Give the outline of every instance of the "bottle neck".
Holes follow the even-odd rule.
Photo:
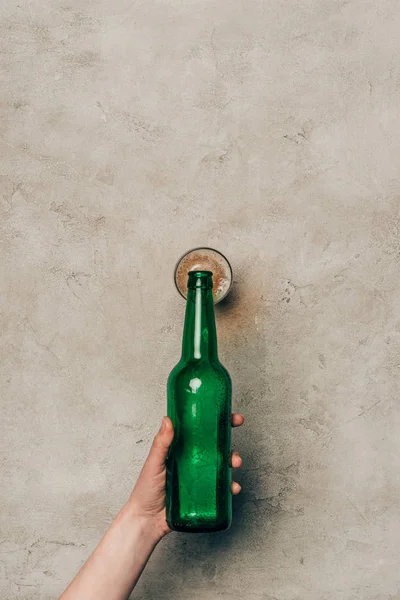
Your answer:
[[[212,293],[212,273],[201,271],[189,273],[189,278],[185,320],[182,347],[182,357],[183,361],[188,362],[195,360],[200,360],[213,361],[218,360],[217,342],[214,309],[214,305]]]

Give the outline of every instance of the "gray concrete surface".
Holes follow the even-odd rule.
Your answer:
[[[130,491],[165,408],[165,380],[179,353],[184,305],[171,283],[176,257],[193,246],[209,244],[225,252],[235,269],[235,290],[228,303],[217,310],[220,353],[234,380],[236,408],[246,412],[246,430],[235,433],[235,446],[241,449],[246,463],[240,478],[245,490],[235,502],[235,522],[228,534],[196,536],[171,535],[157,550],[134,596],[139,600],[354,600],[400,600],[400,492],[399,385],[400,363],[400,6],[396,0],[147,1],[109,0],[11,0],[0,5],[1,114],[1,269],[0,597],[4,600],[54,600],[93,548]]]

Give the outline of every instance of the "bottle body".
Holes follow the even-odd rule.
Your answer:
[[[172,371],[168,380],[168,415],[174,424],[174,438],[167,460],[167,481],[166,496],[167,522],[171,528],[178,531],[195,532],[220,531],[230,527],[232,513],[230,461],[231,441],[231,382],[229,374],[219,361],[217,355],[212,284],[207,287],[202,279],[200,285],[191,290],[189,285],[185,323],[182,358]]]

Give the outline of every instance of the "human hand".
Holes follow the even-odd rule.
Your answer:
[[[126,600],[131,594],[152,552],[160,539],[170,531],[166,521],[165,498],[166,469],[165,464],[166,456],[174,435],[172,421],[165,416],[159,431],[155,437],[148,456],[129,500],[116,517],[99,544],[60,598],[60,600]],[[243,425],[244,417],[239,414],[232,414],[231,423],[233,427]],[[239,453],[233,451],[231,459],[231,467],[240,467],[242,463]],[[240,484],[232,482],[232,494],[237,495],[240,491]]]
[[[159,539],[171,531],[166,522],[165,499],[166,468],[165,463],[168,451],[174,435],[172,422],[168,417],[164,417],[160,429],[155,437],[151,448],[128,503],[134,515],[139,518],[143,518],[150,526],[155,536]],[[243,425],[244,419],[242,414],[233,413],[231,419],[232,428]],[[233,452],[231,456],[231,467],[238,468],[243,464],[239,452]],[[232,482],[231,489],[233,495],[237,495],[242,487],[236,482]]]

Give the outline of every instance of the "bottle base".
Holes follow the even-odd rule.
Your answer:
[[[191,521],[173,522],[169,522],[167,519],[167,524],[173,531],[187,533],[211,533],[224,531],[228,529],[231,525],[231,521],[228,520],[220,522],[215,523],[209,522],[195,522]]]

